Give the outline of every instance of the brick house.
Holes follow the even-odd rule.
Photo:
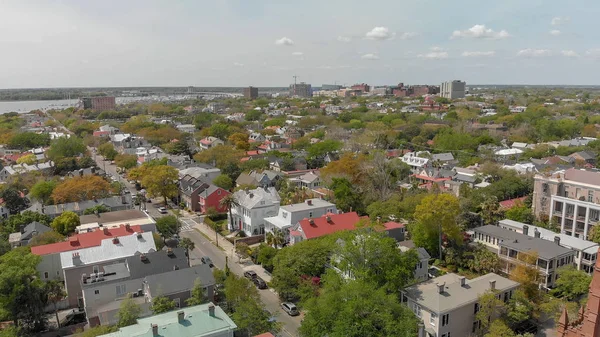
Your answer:
[[[206,213],[207,208],[212,207],[218,211],[216,212],[223,213],[228,209],[220,204],[222,198],[231,193],[206,181],[186,175],[180,179],[180,192],[182,200],[186,205],[186,207],[195,212]]]

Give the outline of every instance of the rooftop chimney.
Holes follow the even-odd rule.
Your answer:
[[[158,332],[158,325],[156,324],[151,324],[152,332],[153,336],[157,336],[159,335]]]
[[[464,287],[466,284],[466,278],[464,276],[460,276],[459,278],[461,287]]]
[[[309,220],[309,224],[312,226],[316,225],[315,224],[314,220],[312,218],[310,219]]]
[[[105,235],[109,235],[109,229],[106,227],[103,228],[103,232]]]
[[[311,199],[307,199],[306,201],[307,205],[312,206],[312,200]]]
[[[490,280],[489,282],[490,286],[490,290],[495,290],[496,286],[496,281],[494,280]]]
[[[524,235],[528,235],[528,227],[527,225],[523,225],[523,233]]]
[[[441,284],[436,284],[438,288],[438,293],[441,294],[444,292],[445,284],[445,282]]]
[[[185,320],[185,318],[184,311],[179,311],[177,312],[178,322],[181,323]]]
[[[113,238],[112,242],[114,243],[112,244],[119,244],[119,242],[120,242],[118,237],[114,237],[116,238]]]
[[[329,223],[333,223],[332,222],[331,216],[327,215],[326,217],[326,221]]]
[[[168,248],[167,251],[167,256],[174,256],[174,252],[173,252],[172,248]]]
[[[140,260],[143,262],[147,262],[148,260],[147,256],[145,254],[141,254],[140,256]]]
[[[555,236],[554,238],[554,242],[558,245],[560,245],[560,238],[559,236]]]
[[[211,317],[215,317],[215,307],[214,305],[210,305],[208,308],[209,312],[209,314]]]
[[[131,227],[129,223],[126,223],[125,226],[126,231],[131,231]]]
[[[21,224],[23,225],[20,225],[20,232],[22,235],[25,231],[25,225]]]

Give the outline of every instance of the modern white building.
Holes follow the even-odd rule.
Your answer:
[[[508,302],[520,284],[496,274],[491,273],[469,280],[464,277],[453,273],[444,275],[407,288],[402,293],[402,302],[406,304],[424,324],[425,336],[432,337],[454,337],[473,336],[481,327],[481,322],[476,319],[476,315],[479,310],[479,297],[489,291],[495,292],[501,301]]]
[[[274,187],[268,187],[266,188],[258,188],[251,190],[239,190],[233,194],[237,204],[230,212],[234,220],[227,223],[233,223],[233,228],[230,230],[242,230],[249,236],[263,234],[265,233],[265,218],[277,216],[280,204],[280,196]]]
[[[456,80],[452,80],[454,81],[443,82],[440,87],[440,96],[445,98],[452,99],[465,98],[466,84],[464,81]]]
[[[422,153],[429,155],[429,152],[410,152],[399,158],[406,164],[410,166],[413,173],[418,173],[429,165],[430,161],[429,157],[421,157]]]
[[[303,219],[308,218],[314,218],[321,217],[329,213],[333,214],[337,214],[338,212],[336,205],[321,199],[316,198],[314,199],[309,199],[302,203],[280,206],[277,216],[269,217],[264,219],[266,232],[272,232],[277,229],[283,231],[287,241],[289,238],[289,229]]]

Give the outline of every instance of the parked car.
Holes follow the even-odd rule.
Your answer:
[[[257,286],[258,289],[267,289],[268,287],[266,282],[261,278],[257,276],[256,278],[252,279],[253,283]]]
[[[248,279],[252,280],[258,277],[258,276],[255,271],[249,270],[244,272],[244,277],[248,278]]]
[[[281,307],[287,314],[291,316],[295,316],[299,315],[299,312],[296,307],[295,304],[288,302],[283,302],[285,303],[281,303]]]
[[[158,210],[161,214],[165,214],[168,213],[167,209],[164,207],[159,207]]]
[[[60,322],[60,326],[62,327],[76,324],[86,322],[86,315],[85,311],[78,309],[73,309],[71,313],[70,311]]]
[[[208,264],[210,268],[214,267],[214,265],[212,261],[208,256],[205,256],[201,258],[201,262],[204,264]]]

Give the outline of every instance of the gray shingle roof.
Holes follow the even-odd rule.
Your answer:
[[[206,264],[201,264],[189,268],[170,271],[164,273],[146,276],[145,280],[150,288],[150,292],[154,297],[158,295],[167,295],[190,290],[193,288],[196,279],[200,279],[201,284],[204,286],[214,285],[215,281],[210,267]]]
[[[132,279],[140,278],[155,274],[167,273],[174,270],[174,266],[176,266],[180,269],[184,269],[188,268],[187,258],[185,255],[185,249],[180,247],[171,249],[173,252],[173,256],[169,256],[166,251],[162,250],[145,254],[147,261],[142,261],[139,255],[127,258],[127,263]]]
[[[442,153],[438,154],[433,154],[432,156],[432,160],[435,161],[453,161],[454,159],[452,153]]]
[[[234,193],[234,196],[238,203],[238,204],[247,209],[251,209],[258,205],[259,206],[263,205],[263,200],[265,206],[276,204],[280,204],[280,197],[278,193],[274,187],[270,187],[268,188],[258,188],[251,190],[247,191],[241,190]]]

